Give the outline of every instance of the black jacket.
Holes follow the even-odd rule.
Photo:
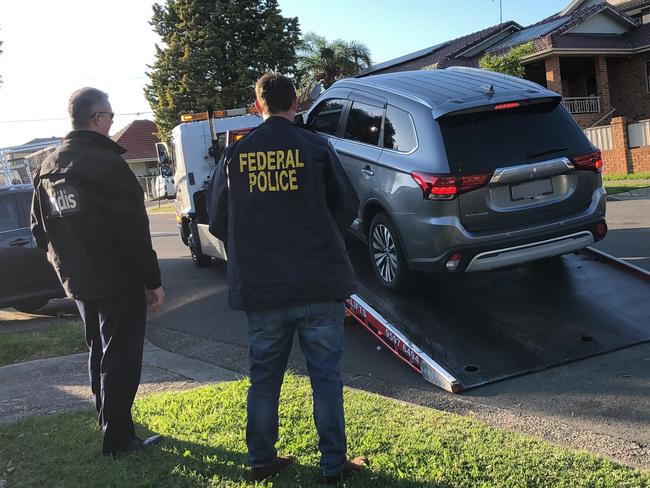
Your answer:
[[[111,295],[124,287],[140,284],[150,289],[160,287],[160,273],[155,252],[152,248],[148,219],[144,205],[143,191],[136,178],[120,155],[126,150],[106,136],[93,131],[80,130],[70,132],[56,151],[48,157],[35,175],[31,225],[37,245],[48,252],[48,258],[54,267],[68,295],[81,300],[92,300]]]
[[[357,213],[359,202],[338,158],[324,137],[294,125],[285,118],[271,117],[244,138],[226,149],[213,174],[207,196],[210,232],[227,244],[230,308],[250,311],[294,306],[310,303],[343,300],[355,291],[356,281],[341,233],[350,226]]]

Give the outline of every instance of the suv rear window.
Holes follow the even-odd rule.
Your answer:
[[[457,171],[467,174],[489,172],[497,168],[519,165],[566,156],[572,156],[592,149],[587,138],[568,112],[556,100],[512,109],[496,110],[441,117],[439,121],[450,166]]]
[[[402,152],[408,152],[414,148],[416,144],[416,138],[413,123],[410,115],[406,112],[388,104],[386,115],[384,129],[384,148],[391,149]]]

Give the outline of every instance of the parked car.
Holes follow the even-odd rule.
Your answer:
[[[368,244],[372,266],[383,285],[397,291],[410,287],[412,271],[452,273],[498,269],[576,251],[602,239],[606,235],[605,210],[606,197],[601,178],[602,158],[561,103],[561,96],[533,82],[474,68],[450,68],[442,70],[401,72],[341,80],[322,93],[304,116],[305,125],[329,138],[362,202],[351,230]]]
[[[30,231],[30,211],[33,188],[30,184],[0,187],[0,267],[2,274],[0,281],[0,308],[12,307],[21,311],[30,312],[40,309],[52,298],[64,297],[65,293],[53,268],[47,260],[45,252],[37,247]]]

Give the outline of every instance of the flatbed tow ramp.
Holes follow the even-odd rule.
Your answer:
[[[650,273],[592,248],[559,258],[504,271],[424,277],[418,291],[407,295],[396,295],[385,289],[374,276],[365,246],[354,243],[349,248],[361,285],[359,291],[346,302],[347,313],[399,358],[428,381],[448,391],[457,393],[466,389],[650,341]]]

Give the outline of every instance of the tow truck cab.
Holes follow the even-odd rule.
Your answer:
[[[167,147],[164,143],[159,143],[158,150],[159,159],[169,158],[173,165],[176,196],[175,205],[177,223],[182,242],[189,247],[194,262],[198,267],[208,266],[213,258],[225,259],[224,244],[209,233],[207,211],[205,202],[206,190],[216,163],[227,145],[244,135],[262,122],[262,118],[257,115],[254,108],[230,110],[216,111],[211,122],[208,118],[208,113],[191,114],[183,115],[180,124],[173,129],[171,135],[171,147]],[[209,123],[212,122],[216,139],[214,143]]]

